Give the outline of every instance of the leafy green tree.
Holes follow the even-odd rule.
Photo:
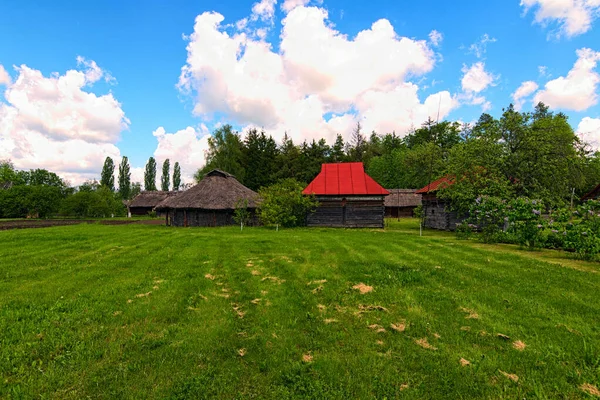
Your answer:
[[[119,166],[118,182],[119,184],[119,193],[121,198],[127,200],[131,198],[131,175],[129,162],[127,157],[123,156],[122,160]]]
[[[236,223],[240,225],[241,230],[243,230],[244,225],[248,225],[251,220],[252,214],[248,207],[248,199],[240,199],[236,204],[234,212],[233,218]]]
[[[167,159],[163,162],[162,170],[161,183],[161,190],[163,191],[167,191],[169,190],[170,182],[170,161],[171,160]]]
[[[177,191],[180,189],[181,185],[181,170],[179,162],[175,162],[174,166],[173,177],[173,191]]]
[[[157,191],[156,184],[156,162],[154,157],[150,157],[147,163],[145,168],[144,179],[144,186],[145,190],[150,191]]]
[[[302,192],[304,185],[293,179],[286,179],[277,183],[259,190],[260,203],[259,206],[259,216],[263,224],[287,227],[301,226],[305,224],[307,212],[313,212],[317,205],[316,200],[311,196],[304,196]]]
[[[140,182],[135,182],[131,185],[130,198],[131,199],[132,199],[142,192],[142,186]]]
[[[101,177],[100,184],[106,187],[112,191],[114,191],[114,172],[115,166],[113,161],[111,157],[106,157],[101,173]]]
[[[234,131],[231,125],[227,124],[216,130],[208,140],[209,148],[206,153],[206,164],[194,174],[195,181],[198,182],[203,179],[204,175],[214,169],[219,169],[234,175],[243,184],[246,170],[243,162],[244,154],[244,145],[238,133]]]

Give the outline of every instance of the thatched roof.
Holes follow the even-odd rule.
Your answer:
[[[129,207],[135,208],[138,207],[151,207],[153,208],[166,199],[182,192],[175,191],[144,191],[140,193],[129,202]]]
[[[207,174],[199,183],[186,191],[165,200],[157,206],[158,209],[175,208],[218,210],[235,209],[240,200],[248,200],[248,208],[255,208],[258,194],[240,183],[234,176],[226,172],[218,170],[213,170]]]
[[[386,189],[390,192],[390,196],[385,197],[385,207],[406,207],[417,206],[421,205],[422,198],[422,194],[416,194],[416,189]]]

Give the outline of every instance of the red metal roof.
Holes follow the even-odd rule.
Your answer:
[[[433,192],[439,189],[445,188],[453,184],[455,179],[448,175],[442,177],[437,180],[430,183],[423,188],[416,191],[416,194],[425,194],[429,192]]]
[[[322,164],[322,169],[318,176],[303,190],[303,194],[328,195],[387,195],[390,193],[364,172],[364,167],[362,162],[347,163]]]

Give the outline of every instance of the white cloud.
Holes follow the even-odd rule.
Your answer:
[[[543,77],[547,76],[548,74],[548,67],[546,66],[538,66],[538,71],[540,76]]]
[[[489,43],[493,43],[497,41],[495,38],[491,37],[486,33],[475,43],[471,44],[469,48],[469,52],[474,54],[478,58],[482,58],[487,51],[487,46]]]
[[[179,162],[182,170],[182,178],[184,182],[192,182],[194,173],[205,164],[205,151],[208,150],[208,139],[210,135],[206,126],[202,125],[199,130],[191,127],[172,133],[167,133],[163,127],[159,127],[153,132],[153,136],[157,138],[158,144],[153,156],[157,161],[157,179],[160,179],[162,164],[167,158],[170,160],[171,168],[171,175],[175,162]]]
[[[181,90],[192,95],[195,101],[194,113],[209,121],[216,112],[243,126],[257,126],[280,138],[286,130],[295,141],[323,137],[333,142],[337,133],[348,136],[357,120],[362,121],[366,132],[376,129],[380,133],[393,130],[402,135],[410,125],[418,126],[429,116],[436,116],[439,101],[421,103],[418,94],[419,88],[406,80],[413,77],[421,76],[432,70],[436,60],[435,54],[425,40],[416,40],[399,36],[387,19],[380,19],[352,38],[335,30],[329,21],[327,12],[324,8],[296,5],[283,20],[278,53],[273,50],[270,44],[252,38],[244,32],[226,33],[221,23],[225,18],[220,14],[206,12],[196,18],[194,32],[189,36],[187,64],[183,67],[178,86]],[[442,118],[458,104],[448,92],[441,92],[430,98],[442,98],[441,113]]]
[[[252,15],[251,19],[255,20],[259,18],[264,21],[270,21],[274,18],[275,5],[277,4],[277,0],[261,0],[254,4],[252,8]]]
[[[440,45],[443,40],[443,34],[437,31],[438,30],[434,30],[430,32],[429,37],[430,41],[432,44],[432,45],[436,47]]]
[[[512,95],[514,106],[517,111],[521,110],[524,103],[524,99],[534,93],[538,88],[537,82],[529,81],[525,81],[520,86]]]
[[[284,12],[288,13],[295,8],[299,6],[305,6],[311,1],[309,0],[284,0],[284,1],[281,7]]]
[[[600,75],[594,71],[600,58],[600,53],[587,48],[577,50],[578,59],[573,67],[568,73],[566,77],[560,77],[546,83],[544,89],[537,92],[534,98],[534,103],[543,102],[547,105],[553,108],[560,108],[568,110],[583,111],[597,104],[598,100],[598,96],[596,92],[597,87],[600,82]]]
[[[596,151],[600,150],[600,118],[594,118],[586,117],[581,120],[578,126],[576,133],[585,143],[589,144],[592,149]]]
[[[0,85],[4,85],[7,86],[11,84],[11,77],[1,64],[0,65]]]
[[[494,86],[497,77],[485,70],[485,63],[481,62],[477,62],[470,67],[463,65],[462,72],[464,74],[461,81],[462,89],[466,92],[478,93],[488,88],[490,85]]]
[[[550,36],[562,37],[560,36],[573,37],[582,34],[590,30],[593,22],[597,17],[600,11],[600,1],[596,0],[521,0],[521,4],[525,9],[525,14],[532,8],[536,8],[534,19],[535,22],[544,26],[551,22],[558,24],[558,30]]]
[[[4,95],[6,103],[0,103],[0,159],[11,159],[17,168],[23,169],[36,168],[44,168],[53,171],[77,184],[88,178],[98,177],[105,157],[110,156],[116,159],[120,157],[119,149],[115,145],[122,131],[128,128],[129,123],[118,101],[110,93],[99,96],[83,89],[106,75],[94,62],[81,59],[84,70],[69,70],[63,75],[54,74],[49,77],[44,77],[41,72],[23,65],[16,68],[18,75],[15,81],[9,85]]]

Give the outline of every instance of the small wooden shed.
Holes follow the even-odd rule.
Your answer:
[[[314,195],[319,204],[315,212],[311,213],[307,216],[307,225],[314,227],[336,227],[359,228],[367,227],[384,228],[384,198],[390,193],[364,172],[364,164],[360,162],[348,163],[322,164],[322,169],[318,176],[304,189],[303,194],[308,195]]]
[[[416,193],[417,189],[387,189],[390,195],[385,197],[385,217],[396,218],[406,218],[413,217],[415,208],[421,205],[422,199],[422,195]]]
[[[460,224],[466,217],[460,216],[455,212],[451,210],[449,202],[443,199],[438,198],[437,194],[439,190],[454,184],[454,178],[450,176],[444,176],[432,182],[426,186],[416,191],[416,194],[421,194],[424,218],[423,226],[430,228],[442,230],[448,230],[452,231],[456,230],[457,224]]]
[[[126,204],[131,215],[147,215],[151,212],[154,211],[157,205],[168,198],[180,193],[176,191],[143,191]],[[160,211],[156,210],[158,215],[160,215]]]
[[[190,226],[210,227],[231,225],[236,223],[233,218],[235,210],[242,202],[247,202],[247,207],[251,213],[253,221],[255,222],[255,213],[258,194],[240,183],[234,176],[226,172],[215,169],[209,173],[196,185],[176,196],[168,198],[156,207],[166,214],[166,225],[185,227]]]

